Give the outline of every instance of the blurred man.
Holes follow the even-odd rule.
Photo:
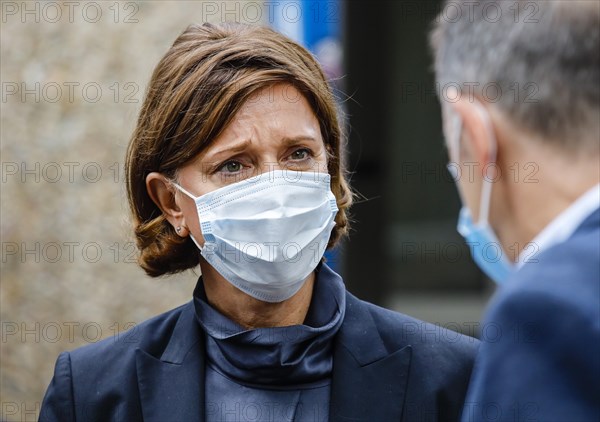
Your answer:
[[[502,284],[488,309],[482,328],[482,343],[463,413],[464,421],[495,420],[600,421],[600,17],[600,1],[450,1],[439,17],[431,37],[450,159],[449,169],[455,176],[463,204],[458,229],[468,243],[475,261],[489,277]]]

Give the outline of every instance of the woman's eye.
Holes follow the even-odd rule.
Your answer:
[[[229,161],[222,165],[219,170],[222,171],[230,173],[235,173],[239,172],[242,168],[242,164],[236,161]]]
[[[300,149],[293,152],[290,157],[294,160],[302,160],[307,159],[310,155],[310,153],[308,149]]]

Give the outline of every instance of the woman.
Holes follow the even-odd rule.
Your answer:
[[[318,64],[304,48],[270,29],[229,24],[205,25],[188,27],[162,59],[154,72],[126,157],[127,185],[142,268],[153,277],[176,273],[199,265],[202,273],[189,303],[136,326],[135,343],[106,340],[60,355],[42,407],[41,420],[143,420],[147,421],[252,420],[328,421],[343,420],[455,420],[459,416],[476,348],[476,341],[358,300],[346,291],[340,277],[321,261],[326,248],[333,247],[348,230],[347,212],[352,199],[342,164],[342,140],[333,96]]]

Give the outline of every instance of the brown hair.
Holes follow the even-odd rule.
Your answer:
[[[137,244],[140,251],[139,263],[146,273],[154,277],[182,271],[199,264],[199,253],[192,240],[178,236],[146,191],[145,179],[148,174],[156,171],[174,179],[177,170],[197,157],[224,130],[238,110],[251,95],[262,88],[281,82],[290,83],[304,95],[318,119],[322,136],[329,153],[328,167],[331,178],[331,188],[336,198],[339,210],[328,246],[333,247],[348,230],[347,211],[353,200],[344,170],[342,133],[332,92],[318,63],[306,49],[282,35],[266,27],[226,23],[216,25],[206,23],[202,25],[190,25],[176,40],[154,70],[138,120],[127,150],[125,166],[128,199],[133,215],[133,223]]]

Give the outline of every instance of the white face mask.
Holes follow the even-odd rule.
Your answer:
[[[202,246],[192,237],[205,260],[233,285],[254,298],[268,302],[280,302],[290,298],[300,289],[306,279],[319,263],[325,251],[338,209],[335,197],[330,189],[330,174],[278,170],[259,175],[221,188],[201,196],[196,197],[175,183],[176,187],[195,201],[202,234],[206,243]]]

